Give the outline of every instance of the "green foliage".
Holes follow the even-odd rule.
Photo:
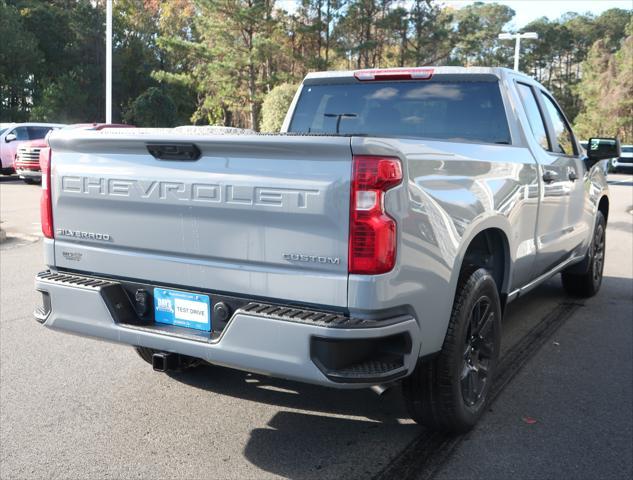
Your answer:
[[[598,17],[588,14],[567,13],[557,20],[551,21],[544,17],[534,21],[524,27],[524,31],[536,31],[539,35],[539,40],[525,42],[523,46],[522,69],[533,76],[554,94],[569,118],[573,121],[582,107],[578,84],[584,74],[581,65],[587,58],[590,48],[597,40],[601,39],[606,50],[613,51],[624,36],[624,29],[631,17],[631,11],[610,8]]]
[[[32,73],[43,61],[42,54],[38,49],[36,36],[26,28],[22,17],[16,6],[8,5],[4,0],[0,0],[0,122],[28,120],[30,107],[29,99],[33,94],[35,85]]]
[[[633,143],[633,20],[630,20],[625,32],[629,35],[621,41],[620,48],[614,53],[610,52],[609,37],[596,41],[591,48],[586,61],[583,65],[584,75],[577,89],[583,108],[576,120],[575,132],[585,139],[591,136],[617,136],[625,143]]]
[[[507,64],[510,57],[508,49],[505,45],[500,46],[497,37],[504,27],[513,17],[515,12],[507,6],[494,3],[475,2],[474,4],[463,7],[455,13],[457,42],[454,57],[460,63],[466,66],[474,65],[489,66],[494,66]]]
[[[170,123],[218,124],[253,128],[275,129],[283,112],[277,111],[277,120],[268,120],[263,103],[279,85],[298,83],[308,71],[422,65],[469,65],[512,66],[513,43],[498,41],[497,36],[512,21],[514,10],[498,3],[478,2],[457,7],[435,0],[299,0],[286,12],[283,3],[272,0],[116,0],[114,4],[113,73],[113,120],[128,118],[141,100],[157,97],[156,89],[171,101],[176,111]],[[104,0],[0,0],[0,121],[36,119],[72,122],[100,121],[104,120],[105,6]],[[521,68],[552,91],[572,122],[583,111],[580,126],[593,112],[591,93],[598,87],[587,82],[606,69],[624,72],[628,58],[620,46],[631,17],[631,10],[611,9],[599,15],[568,13],[555,20],[539,18],[521,30],[539,32],[539,40],[522,42]],[[629,92],[626,74],[619,73],[608,80],[602,79],[602,94]],[[587,58],[590,50],[599,39],[603,46],[593,56],[613,56],[609,63]],[[624,104],[610,114],[626,116],[627,108]]]
[[[139,127],[172,127],[176,126],[177,113],[175,105],[171,97],[158,87],[150,87],[131,102],[123,117],[126,123],[132,124]]]
[[[265,97],[262,107],[262,116],[261,131],[266,132],[279,132],[283,123],[284,119],[299,85],[291,84],[281,84],[272,89]]]

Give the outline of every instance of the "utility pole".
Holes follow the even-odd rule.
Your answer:
[[[498,37],[501,40],[515,40],[514,66],[514,71],[519,71],[520,44],[521,39],[538,39],[538,34],[535,32],[527,32],[523,33],[515,33],[517,34],[503,33],[499,34]]]
[[[113,0],[106,0],[106,85],[105,98],[106,102],[105,109],[105,123],[112,123],[112,10],[113,6],[112,4]]]

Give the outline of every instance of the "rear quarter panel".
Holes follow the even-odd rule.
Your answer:
[[[397,220],[399,228],[397,268],[387,274],[370,277],[350,275],[348,301],[350,310],[360,315],[376,310],[402,306],[412,311],[420,323],[421,335],[421,355],[432,353],[441,349],[450,316],[462,260],[470,241],[485,228],[497,228],[503,232],[507,240],[506,274],[502,290],[507,292],[527,281],[531,275],[535,249],[534,238],[538,204],[538,180],[536,163],[527,148],[513,146],[395,139],[355,138],[352,143],[353,154],[396,155],[403,163],[404,183],[387,193],[385,203],[388,213]]]

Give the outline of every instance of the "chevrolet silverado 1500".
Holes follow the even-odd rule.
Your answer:
[[[549,92],[529,77],[500,68],[441,67],[309,73],[295,96],[280,134],[189,135],[176,132],[55,132],[48,138],[53,152],[43,171],[42,222],[47,270],[37,275],[36,286],[43,299],[34,316],[47,327],[134,346],[141,357],[157,370],[192,368],[203,362],[338,388],[356,388],[400,383],[411,418],[434,429],[461,431],[471,428],[483,412],[499,358],[502,312],[508,303],[559,272],[569,293],[591,297],[601,285],[609,202],[603,169],[594,166],[599,160],[618,156],[619,144],[615,139],[591,139],[585,157],[562,111]]]

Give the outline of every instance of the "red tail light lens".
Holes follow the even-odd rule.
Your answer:
[[[349,273],[360,274],[377,274],[386,273],[394,268],[396,256],[396,223],[384,210],[384,193],[402,182],[402,171],[400,161],[394,157],[366,156],[354,156],[351,191],[350,231],[349,244]]]
[[[51,179],[51,151],[50,146],[46,148],[42,148],[40,152],[40,165],[42,176],[42,183],[41,187],[42,191],[40,203],[41,225],[44,236],[51,239],[54,237],[52,210]]]

